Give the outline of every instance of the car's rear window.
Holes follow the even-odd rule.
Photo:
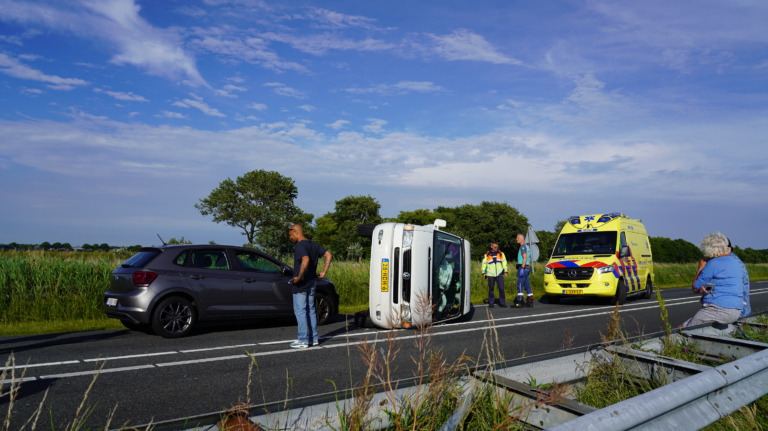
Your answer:
[[[123,267],[141,267],[145,266],[162,252],[155,250],[150,251],[141,251],[137,253],[130,258],[121,265]]]

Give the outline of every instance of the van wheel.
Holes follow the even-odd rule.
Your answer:
[[[650,299],[652,295],[653,288],[650,276],[649,276],[647,280],[646,287],[641,297],[644,299]]]
[[[551,304],[559,304],[560,302],[561,297],[556,295],[547,295],[548,302]]]
[[[627,293],[624,280],[621,278],[617,284],[615,295],[610,299],[610,305],[624,305],[627,297]]]
[[[188,335],[196,321],[196,311],[193,305],[183,297],[174,296],[165,299],[158,304],[154,311],[152,321],[152,327],[155,332],[164,338],[178,338]]]

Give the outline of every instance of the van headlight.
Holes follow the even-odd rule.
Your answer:
[[[544,273],[547,274],[552,274],[553,270],[552,268],[546,267],[545,266]]]
[[[408,304],[403,304],[401,308],[401,321],[405,321],[410,322],[411,318],[411,313],[410,308]]]
[[[605,273],[609,273],[613,272],[613,268],[614,269],[612,265],[608,265],[610,266],[606,266],[598,268],[597,269],[597,273],[601,274]]]
[[[405,230],[403,233],[402,247],[405,248],[411,247],[413,239],[413,230]]]

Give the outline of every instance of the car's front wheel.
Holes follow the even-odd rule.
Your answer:
[[[315,292],[315,309],[317,316],[317,325],[323,325],[327,323],[332,315],[334,307],[332,301],[325,293],[321,292]]]
[[[165,338],[178,338],[188,335],[196,321],[196,311],[192,304],[186,299],[182,297],[174,296],[165,299],[158,304],[154,311],[152,321],[152,329],[159,335]]]

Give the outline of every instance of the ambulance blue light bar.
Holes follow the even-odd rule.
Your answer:
[[[580,224],[580,217],[578,216],[572,216],[570,217],[569,218],[569,222],[572,224],[577,225],[575,224]]]
[[[613,213],[603,214],[598,220],[599,223],[604,223],[610,221],[615,218],[623,216],[623,214],[616,212]]]

